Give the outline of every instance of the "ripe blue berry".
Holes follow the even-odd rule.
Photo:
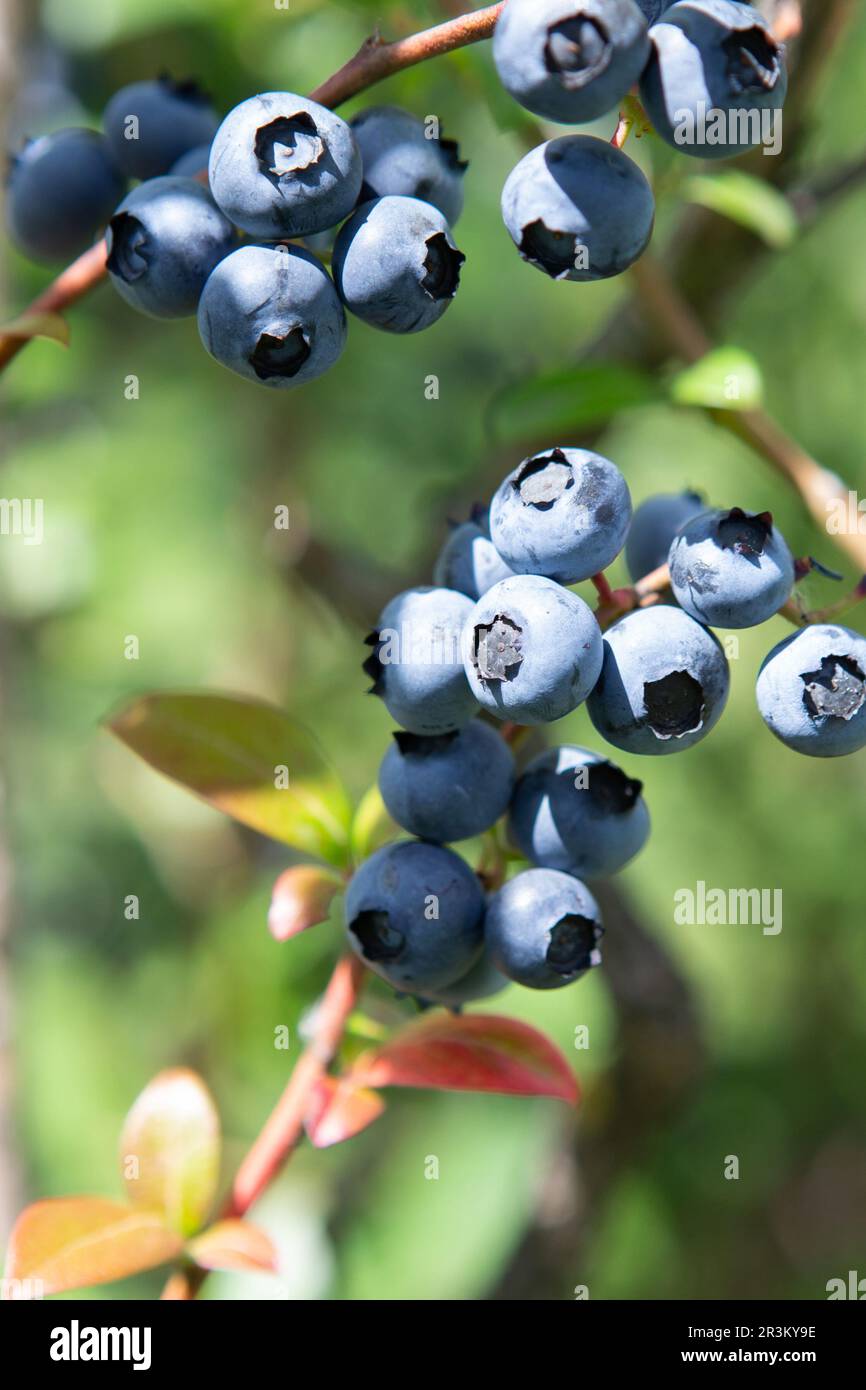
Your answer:
[[[694,745],[708,734],[721,716],[729,691],[729,669],[724,653],[716,637],[680,609],[661,605],[629,613],[605,634],[603,670],[586,706],[597,731],[609,742],[629,753],[655,755],[676,753]]]
[[[108,252],[107,267],[113,284],[123,298],[140,311],[153,317],[172,318],[194,314],[210,271],[235,247],[236,231],[219,210],[204,187],[191,178],[164,176],[139,185],[124,199],[109,222],[106,235]]]
[[[363,164],[363,184],[360,197],[361,203],[388,195],[408,196],[427,202],[439,209],[450,225],[454,225],[460,216],[464,200],[463,181],[467,164],[461,160],[456,142],[428,132],[428,125],[407,111],[395,106],[378,106],[365,109],[353,118],[351,125],[360,150]]]
[[[646,19],[648,24],[653,25],[668,6],[668,0],[636,0],[637,5]]]
[[[502,203],[503,220],[523,259],[557,280],[593,281],[621,274],[642,254],[651,237],[654,218],[653,193],[641,169],[620,150],[593,136],[574,135],[559,137],[535,148],[516,165],[503,186]]]
[[[345,224],[337,237],[333,258],[333,274],[345,306],[370,325],[390,332],[407,333],[422,331],[437,321],[451,304],[459,285],[460,269],[465,259],[454,243],[446,220],[434,206],[413,198],[388,196],[363,204]]]
[[[383,800],[392,819],[415,836],[438,843],[458,841],[479,835],[491,827],[507,810],[515,780],[514,759],[509,747],[495,730],[475,718],[461,730],[435,736],[421,736],[403,731],[396,733],[379,769],[379,784]]]
[[[262,239],[283,239],[327,230],[347,216],[356,205],[362,182],[361,156],[349,125],[322,105],[293,93],[269,92],[246,99],[228,114],[213,139],[209,165],[210,187],[219,206],[236,225]]]
[[[775,114],[784,104],[787,82],[784,48],[776,42],[765,18],[750,5],[728,0],[680,0],[667,9],[650,31],[651,56],[641,80],[640,96],[657,133],[671,146],[697,158],[724,158],[739,154],[761,143],[775,144],[780,130],[774,133]]]
[[[634,512],[625,547],[625,559],[631,579],[635,582],[667,563],[671,545],[677,533],[686,522],[707,508],[700,494],[685,492],[680,494],[659,494],[646,499]]]
[[[207,175],[211,145],[209,141],[194,147],[181,156],[171,167],[169,171],[170,175],[194,178],[203,174]]]
[[[866,637],[840,626],[823,624],[807,627],[779,643],[766,658],[759,673],[756,690],[759,711],[767,726],[786,746],[806,755],[825,757],[843,756],[866,746]]]
[[[410,590],[396,596],[383,610],[376,630],[365,640],[373,650],[362,667],[373,681],[370,692],[380,697],[394,720],[409,732],[421,735],[441,735],[462,727],[477,713],[477,703],[466,680],[461,653],[462,629],[472,611],[472,602],[464,595],[445,588],[426,587]]]
[[[125,192],[125,180],[115,164],[105,138],[93,131],[73,127],[30,141],[11,163],[6,200],[6,216],[10,237],[26,256],[37,261],[69,260],[89,247]]]
[[[517,847],[536,866],[564,871],[589,880],[617,872],[639,852],[648,838],[650,826],[649,814],[641,794],[643,784],[626,776],[614,763],[587,749],[568,745],[547,750],[529,763],[516,785],[509,816],[509,830]]]
[[[446,848],[413,840],[385,846],[363,863],[349,883],[345,901],[345,920],[349,943],[368,967],[402,992],[423,995],[428,991],[444,988],[465,975],[481,953],[484,899],[480,883],[463,859]]]
[[[640,78],[650,51],[646,20],[632,0],[507,0],[494,31],[493,56],[502,83],[517,101],[535,114],[554,121],[573,124],[591,121],[613,109]]]
[[[485,937],[491,958],[498,969],[513,981],[531,988],[552,989],[572,983],[602,960],[598,944],[604,930],[598,905],[586,886],[573,876],[550,869],[536,868],[519,873],[489,899],[485,921]]]
[[[345,344],[346,328],[343,310],[330,277],[314,257],[299,247],[245,246],[238,248],[218,264],[207,281],[199,303],[198,326],[204,347],[217,361],[246,378],[276,389],[299,385],[324,373],[339,357]]]
[[[547,578],[534,575],[518,575],[494,585],[472,608],[464,632],[464,662],[469,684],[479,703],[499,718],[526,724],[546,723],[565,716],[585,700],[598,679],[602,658],[602,638],[596,619],[582,599]]]
[[[490,539],[488,515],[486,508],[474,509],[469,520],[454,527],[437,559],[434,569],[434,581],[437,585],[458,590],[476,600],[494,584],[514,573],[499,554]]]
[[[191,81],[176,81],[165,77],[133,83],[117,91],[105,107],[103,119],[105,134],[117,164],[129,176],[144,180],[167,173],[180,158],[193,148],[210,142],[219,124],[219,118],[208,97]]]
[[[785,542],[772,523],[771,514],[751,515],[738,509],[704,511],[684,525],[672,542],[669,557],[672,590],[680,606],[699,622],[715,627],[740,628],[755,626],[769,619],[788,600],[795,578],[793,558]]]
[[[459,1013],[464,1004],[491,997],[503,991],[513,983],[493,963],[485,946],[478,959],[468,972],[449,985],[437,990],[427,990],[422,997],[422,1002],[428,1004],[439,1004]]]
[[[504,480],[493,499],[490,510],[490,533],[496,550],[516,573],[542,575],[564,584],[577,583],[604,569],[617,557],[625,541],[631,517],[631,500],[627,484],[614,464],[600,455],[582,449],[554,448],[527,459]]]

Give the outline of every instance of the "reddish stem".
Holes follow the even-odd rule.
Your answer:
[[[224,1214],[228,1217],[242,1217],[276,1176],[303,1136],[305,1120],[313,1090],[326,1073],[339,1047],[348,1018],[355,1006],[365,969],[357,957],[348,953],[338,961],[319,1007],[314,1036],[297,1062],[285,1090],[237,1172]]]
[[[602,571],[592,576],[592,580],[602,604],[607,604],[611,602],[613,597],[613,592],[607,579]]]
[[[314,1035],[297,1062],[284,1091],[238,1170],[222,1213],[224,1218],[241,1218],[276,1177],[303,1137],[304,1125],[314,1090],[325,1075],[338,1049],[349,1017],[355,1007],[365,971],[360,961],[353,954],[345,954],[337,963],[318,1008]],[[193,1299],[207,1276],[207,1270],[192,1266],[173,1275],[166,1284],[162,1298],[168,1300]]]

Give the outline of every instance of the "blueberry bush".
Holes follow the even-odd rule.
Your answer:
[[[87,1288],[158,1270],[165,1298],[189,1299],[214,1288],[212,1275],[282,1277],[286,1233],[267,1205],[296,1151],[368,1152],[408,1089],[414,1154],[440,1092],[484,1094],[502,1177],[555,1151],[572,1195],[550,1219],[567,1241],[552,1254],[525,1182],[491,1261],[457,1292],[562,1297],[644,1291],[590,1250],[568,1165],[575,1153],[614,1233],[632,1207],[652,1231],[651,1148],[726,1110],[734,1090],[703,1099],[708,1040],[676,952],[611,880],[658,855],[666,890],[697,872],[700,823],[725,847],[733,897],[758,902],[757,917],[716,916],[726,930],[782,931],[755,882],[783,878],[790,839],[759,836],[811,796],[855,799],[866,741],[865,508],[842,464],[847,445],[827,425],[826,461],[816,459],[775,405],[796,320],[771,281],[860,190],[866,165],[816,128],[822,81],[853,21],[846,5],[726,0],[508,0],[473,12],[425,4],[419,27],[342,51],[331,77],[319,70],[315,27],[335,6],[267,19],[292,31],[293,88],[237,89],[230,24],[202,87],[139,67],[106,97],[100,128],[61,125],[14,149],[6,192],[7,235],[36,294],[0,326],[0,362],[22,432],[29,417],[28,363],[42,400],[68,401],[77,379],[51,376],[57,344],[123,362],[123,399],[141,413],[160,394],[166,418],[117,460],[136,488],[104,488],[99,525],[136,499],[138,532],[122,519],[109,567],[153,529],[167,494],[175,517],[203,512],[189,563],[207,578],[193,599],[171,558],[180,531],[169,525],[159,565],[160,613],[194,605],[187,638],[209,652],[197,667],[170,621],[159,682],[127,681],[102,719],[103,788],[161,866],[145,911],[164,933],[140,989],[167,1021],[158,1064],[123,1122],[120,1150],[125,1199],[54,1191],[22,1208],[10,1232],[4,1286],[12,1297]],[[249,952],[228,948],[228,986],[194,975],[188,1010],[169,937],[184,915],[159,897],[210,897],[214,878],[244,906],[212,935],[215,963],[227,938],[266,917],[271,939]],[[244,455],[267,496],[269,565],[301,582],[289,605],[236,559]],[[60,640],[94,646],[93,625],[63,631],[64,608],[77,605],[74,579],[12,618],[33,640],[60,615]],[[245,998],[261,1007],[282,1093],[266,1119]],[[161,638],[147,622],[148,588],[116,609],[128,661]],[[144,872],[135,855],[119,871],[127,920],[138,921]],[[164,788],[167,780],[233,823],[217,832]],[[336,1287],[364,1298],[364,1213],[357,1251]],[[730,339],[725,305],[752,293],[760,304],[735,327],[755,350]],[[588,1136],[572,1118],[582,1091],[568,1052],[587,1062]],[[800,1252],[774,1286],[795,1297],[812,1254]],[[748,1141],[712,1121],[713,1164]],[[225,1055],[207,1059],[199,1003],[224,1035]],[[287,960],[298,1029],[287,1027],[276,953]],[[162,335],[178,359],[177,380],[157,387]],[[616,1040],[601,1005],[579,1001],[599,980],[610,993]],[[456,1136],[474,1121],[459,1097],[442,1115]],[[73,473],[94,466],[88,438],[69,446]],[[203,1072],[244,1141],[225,1137]],[[660,1218],[646,1249],[683,1248]],[[422,471],[425,449],[444,459],[435,488]],[[49,478],[48,520],[70,504]],[[268,906],[249,882],[251,864],[269,880]],[[857,834],[834,830],[838,866]],[[190,874],[196,836],[217,835]],[[107,280],[118,298],[79,306]],[[538,1105],[539,1139],[515,1112]],[[417,1287],[419,1296],[441,1296],[445,1273]],[[224,621],[236,651],[230,662],[214,631]],[[682,1296],[682,1253],[664,1291]],[[118,832],[101,806],[101,833],[110,849]],[[50,279],[24,263],[67,265]],[[759,262],[770,290],[745,284]],[[233,1075],[232,1022],[244,1039]]]

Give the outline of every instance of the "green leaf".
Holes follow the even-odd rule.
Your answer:
[[[493,433],[501,442],[512,442],[545,438],[556,439],[568,431],[601,425],[622,410],[648,404],[660,398],[660,392],[652,378],[633,369],[612,364],[587,364],[540,374],[522,383],[510,385],[494,398],[490,410]]]
[[[61,315],[49,312],[37,313],[26,312],[10,321],[0,325],[0,336],[21,340],[30,340],[36,338],[51,340],[65,347],[69,347],[70,335],[68,323]]]
[[[148,764],[239,821],[268,836],[342,867],[347,862],[352,811],[346,792],[312,734],[278,709],[257,700],[209,694],[167,694],[146,695],[133,701],[109,721],[109,729]]]
[[[186,1237],[197,1232],[208,1216],[214,1201],[219,1173],[220,1147],[219,1119],[211,1095],[199,1077],[190,1070],[179,1068],[160,1072],[138,1097],[127,1116],[121,1136],[120,1150],[122,1173],[129,1198],[134,1206],[157,1212],[166,1225]]]
[[[793,243],[799,232],[798,218],[788,199],[772,185],[752,175],[737,171],[728,171],[720,173],[692,176],[685,181],[683,188],[684,198],[712,210],[749,229],[775,249],[785,249]]]
[[[351,843],[353,859],[357,862],[361,862],[396,835],[397,829],[384,804],[378,786],[374,784],[363,796],[357,808],[351,827]]]
[[[175,1233],[166,1229],[158,1213],[140,1210],[105,1199],[86,1196],[45,1200],[29,1206],[18,1219],[10,1236],[5,1273],[7,1279],[40,1281],[42,1293],[49,1294],[113,1281],[162,1264],[180,1254],[183,1240]]]
[[[732,411],[753,409],[759,406],[763,397],[763,384],[760,367],[750,354],[736,347],[721,347],[708,353],[701,359],[675,376],[670,386],[670,396],[676,403]]]

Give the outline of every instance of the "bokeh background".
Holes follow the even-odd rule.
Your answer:
[[[352,323],[348,351],[331,374],[296,393],[267,393],[225,373],[201,351],[194,321],[158,325],[134,314],[106,286],[71,312],[72,348],[34,342],[0,383],[3,496],[45,499],[45,543],[0,537],[4,903],[1,1007],[0,1240],[25,1200],[80,1191],[119,1195],[116,1140],[128,1104],[159,1068],[184,1063],[201,1070],[221,1107],[228,1177],[285,1082],[287,1055],[273,1047],[274,1027],[288,1024],[294,1043],[340,946],[337,921],[281,946],[265,930],[270,885],[292,854],[239,829],[151,772],[99,728],[109,711],[139,692],[168,688],[253,692],[287,707],[320,736],[355,797],[372,783],[391,728],[383,707],[364,693],[361,638],[392,591],[425,581],[448,522],[534,447],[593,439],[623,469],[635,498],[691,485],[718,503],[773,511],[795,551],[836,565],[840,555],[778,474],[700,411],[670,404],[663,336],[631,314],[629,277],[598,286],[556,285],[519,261],[498,216],[501,182],[533,137],[495,83],[486,44],[400,75],[345,108],[386,100],[439,116],[470,162],[458,243],[468,256],[458,300],[433,332],[399,341]],[[624,764],[643,779],[655,826],[650,845],[608,895],[608,965],[574,988],[547,995],[512,989],[490,1006],[541,1026],[574,1061],[585,1091],[578,1120],[547,1101],[393,1092],[385,1117],[357,1140],[321,1154],[304,1147],[255,1213],[284,1252],[280,1280],[213,1276],[207,1296],[297,1299],[569,1299],[580,1284],[595,1298],[824,1298],[827,1279],[866,1269],[866,933],[864,929],[866,754],[826,763],[790,755],[762,726],[752,694],[758,663],[787,627],[778,619],[740,636],[729,709],[711,739],[686,756]],[[822,464],[866,491],[866,185],[853,176],[784,250],[684,200],[684,180],[699,167],[647,138],[628,147],[657,183],[660,215],[653,249],[685,285],[718,340],[750,351],[761,367],[768,407]],[[309,90],[341,64],[378,22],[389,37],[431,24],[455,7],[341,0],[108,0],[3,4],[4,144],[69,123],[98,124],[102,104],[121,83],[162,72],[198,76],[224,110],[259,89]],[[801,193],[863,153],[864,6],[814,3],[782,159],[746,161],[756,174]],[[696,884],[783,890],[784,927],[674,925],[674,892]],[[601,335],[595,361],[625,360],[644,375],[631,407],[613,415],[575,367]],[[49,276],[2,246],[4,317],[19,311]],[[550,731],[550,738],[599,744],[582,710]],[[93,1292],[109,1298],[155,1295],[161,1280],[149,1276]],[[410,1016],[412,1009],[373,989],[369,1011],[381,1022]],[[514,391],[546,373],[566,373],[557,390],[515,400]],[[804,586],[811,603],[831,602],[837,588],[820,578]],[[292,509],[288,533],[271,524],[278,505]],[[124,919],[127,894],[141,898],[141,920]],[[726,1156],[739,1157],[739,1180],[724,1179]],[[439,1158],[439,1180],[424,1178],[427,1156]],[[573,1049],[579,1026],[588,1025],[590,1048]],[[439,377],[439,400],[424,398],[428,376]],[[128,635],[139,638],[138,660],[124,657]],[[139,377],[139,399],[125,398],[128,376]]]

